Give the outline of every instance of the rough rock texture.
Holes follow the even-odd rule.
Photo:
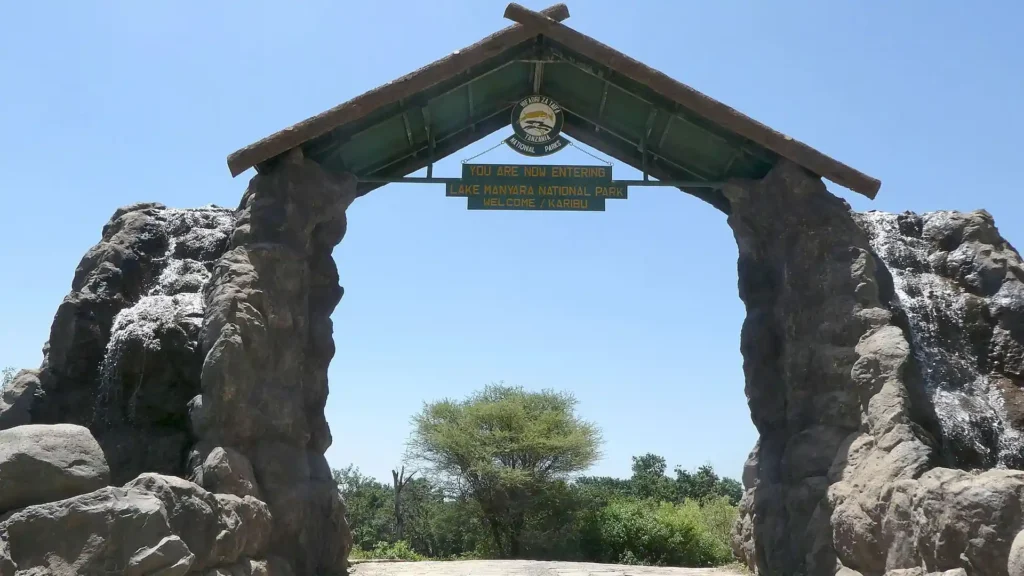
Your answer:
[[[21,370],[9,384],[0,391],[0,430],[5,430],[14,427],[31,423],[31,416],[30,411],[36,393],[40,388],[37,370]]]
[[[212,492],[242,496],[252,496],[259,499],[260,495],[252,465],[246,457],[232,448],[217,447],[210,451],[202,465],[196,470],[197,482],[208,490]]]
[[[63,424],[59,425],[25,425],[0,432],[0,514],[23,507],[60,500],[93,491],[108,485],[110,474],[101,449],[87,429],[76,425]]]
[[[129,483],[124,487],[155,495],[163,505],[171,530],[180,536],[195,557],[193,569],[198,570],[232,563],[242,556],[257,557],[266,547],[270,537],[270,514],[264,503],[251,497],[240,498],[229,495],[211,494],[193,483],[179,478],[154,474],[144,474]]]
[[[31,506],[0,517],[0,576],[15,566],[19,573],[60,576],[122,574],[134,576],[177,576],[250,563],[250,558],[263,558],[270,534],[270,517],[265,505],[256,499],[210,494],[197,485],[175,477],[145,474],[122,488],[109,487],[61,501]],[[259,574],[288,575],[287,569],[274,572],[264,571]],[[266,565],[266,561],[256,560],[256,564]]]
[[[739,291],[748,311],[741,334],[748,403],[760,437],[755,456],[756,475],[748,471],[745,481],[754,482],[741,503],[743,515],[737,525],[734,551],[764,575],[834,574],[837,568],[827,499],[832,463],[862,427],[863,408],[879,386],[863,391],[851,382],[851,372],[862,353],[856,349],[861,338],[889,327],[890,314],[880,303],[868,238],[854,221],[845,203],[826,192],[822,181],[783,161],[763,181],[733,185],[724,190],[732,205],[729,220],[739,248]],[[879,359],[879,369],[885,369],[888,359]]]
[[[1011,545],[1008,561],[1008,576],[1024,576],[1024,531],[1017,533]]]
[[[84,256],[75,273],[71,291],[56,313],[38,377],[40,385],[30,410],[32,423],[72,423],[88,426],[103,448],[115,483],[120,484],[146,471],[184,475],[189,440],[186,403],[199,392],[203,356],[198,343],[203,311],[201,291],[213,262],[223,253],[234,218],[231,211],[214,207],[177,211],[151,202],[118,209],[103,229],[102,240]]]
[[[924,215],[853,214],[845,203],[826,192],[820,180],[783,161],[761,182],[737,182],[725,189],[731,205],[729,220],[739,247],[740,294],[748,310],[741,337],[748,401],[760,438],[744,469],[745,492],[734,532],[734,553],[761,575],[998,575],[1007,574],[1011,545],[1022,527],[1022,472],[1011,470],[966,471],[952,468],[1019,467],[1021,461],[1019,408],[1024,336],[1024,277],[1019,256],[999,235],[987,213],[939,213]]]
[[[323,411],[328,393],[327,368],[334,353],[333,328],[330,316],[342,295],[332,251],[346,231],[345,211],[355,196],[355,181],[351,177],[330,175],[295,150],[252,179],[242,200],[239,216],[227,251],[216,264],[205,292],[206,308],[200,340],[205,357],[202,372],[202,393],[190,403],[192,430],[200,440],[189,459],[193,479],[241,495],[259,492],[270,507],[273,523],[270,551],[290,561],[297,576],[343,574],[351,542],[343,504],[323,454],[333,441]],[[218,447],[229,457],[218,456]]]
[[[269,575],[278,576],[283,573],[279,570],[275,571],[267,560],[244,560],[234,565],[211,569],[203,573],[203,576],[267,576]],[[288,568],[285,568],[286,575]]]
[[[5,540],[0,540],[0,576],[14,576],[17,569],[17,567],[12,560],[10,556],[7,544]]]
[[[171,535],[161,503],[154,496],[114,487],[109,487],[71,499],[29,507],[0,519],[0,535],[8,544],[11,557],[20,572],[36,569],[34,573],[59,575],[119,573],[126,568],[135,551],[151,546]]]
[[[1024,440],[1021,433],[1024,417],[1024,336],[1024,275],[1019,255],[999,234],[990,215],[982,211],[968,213],[936,212],[923,215],[870,212],[856,216],[871,236],[871,243],[893,278],[892,308],[898,312],[912,344],[912,363],[908,385],[920,391],[922,404],[927,408],[925,423],[940,442],[941,463],[948,467],[983,469],[999,466],[1024,468]]]
[[[0,495],[0,510],[37,504],[17,513],[1,529],[11,536],[0,550],[0,569],[6,570],[8,553],[21,570],[44,565],[56,573],[117,568],[131,573],[229,571],[233,574],[343,574],[351,542],[343,505],[323,455],[332,440],[323,412],[327,396],[327,369],[334,352],[330,315],[343,294],[331,253],[346,231],[345,211],[356,195],[354,178],[329,175],[295,151],[253,178],[237,212],[213,207],[179,211],[148,202],[119,209],[103,229],[102,240],[81,259],[69,294],[57,311],[40,370],[22,372],[0,398],[0,427],[21,435],[25,424],[76,423],[96,448],[84,462],[106,458],[111,482],[125,487],[42,505],[104,486],[109,479],[63,493],[16,478],[17,488]],[[69,548],[48,555],[17,534],[41,535],[40,529],[71,531]],[[153,497],[161,519],[137,534],[135,524],[153,516]],[[135,534],[120,546],[112,542],[128,532]],[[18,446],[20,463],[30,451]]]
[[[140,549],[129,560],[124,576],[143,576],[147,574],[165,576],[182,576],[190,571],[195,559],[186,544],[177,536],[167,536],[154,546]]]

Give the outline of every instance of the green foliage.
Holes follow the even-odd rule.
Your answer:
[[[424,556],[435,558],[455,557],[475,553],[480,539],[486,537],[486,533],[480,526],[475,504],[464,499],[446,499],[438,488],[425,479],[417,478],[406,485],[402,492],[403,503],[402,512],[405,524],[404,538],[411,549]],[[361,474],[355,466],[350,466],[333,470],[333,476],[346,502],[347,516],[353,535],[354,557],[370,557],[380,542],[395,542],[394,494],[393,486]]]
[[[710,465],[703,465],[696,472],[692,473],[685,471],[678,467],[675,470],[677,495],[676,500],[693,499],[702,501],[722,496],[726,496],[734,506],[738,504],[743,492],[742,486],[738,481],[728,478],[719,478]]]
[[[17,371],[14,367],[4,367],[0,372],[0,391],[7,387],[8,384],[13,381]]]
[[[378,542],[393,540],[394,520],[393,516],[394,500],[393,492],[390,486],[379,482],[374,479],[361,474],[357,468],[351,465],[346,468],[333,470],[334,479],[342,493],[346,503],[348,520],[353,534],[353,547],[366,551],[372,550]]]
[[[612,502],[596,514],[586,519],[583,528],[585,554],[596,561],[665,566],[715,566],[730,562],[732,557],[729,541],[729,529],[736,516],[735,510],[723,499],[710,501],[702,505],[694,501],[688,501],[681,504],[634,499],[620,499]],[[723,523],[728,523],[723,532]]]
[[[529,392],[521,388],[498,384],[488,386],[463,401],[445,400],[428,404],[413,419],[414,429],[409,448],[410,457],[428,467],[443,484],[449,494],[469,497],[478,505],[481,519],[488,529],[494,546],[501,556],[519,556],[521,552],[521,537],[538,500],[553,484],[567,479],[570,474],[587,469],[599,456],[600,434],[596,426],[580,419],[574,413],[576,401],[572,395],[553,391]]]
[[[397,542],[393,485],[363,475],[353,465],[333,473],[345,500],[355,543],[352,557],[377,558],[396,560],[517,557],[537,559],[607,562],[640,565],[710,566],[726,564],[732,560],[730,541],[742,488],[738,481],[718,476],[709,464],[690,472],[677,467],[670,478],[664,457],[649,453],[633,458],[631,478],[592,477],[569,478],[596,461],[601,436],[595,426],[576,417],[574,397],[553,392],[528,392],[520,388],[492,385],[464,400],[428,403],[416,417],[408,455],[430,472],[414,478],[401,490],[403,539]]]
[[[520,532],[520,557],[538,559],[613,562],[621,564],[703,566],[720,565],[731,561],[730,537],[738,512],[726,494],[673,502],[636,496],[645,490],[636,486],[636,472],[633,478],[583,477],[574,482],[555,481],[538,493]],[[346,499],[355,542],[352,558],[414,559],[413,555],[402,552],[404,546],[419,558],[451,559],[464,558],[491,558],[507,556],[507,551],[498,549],[476,501],[468,498],[447,498],[427,480],[417,478],[402,491],[409,504],[404,508],[406,541],[394,543],[392,486],[367,478],[352,466],[334,473]],[[695,486],[730,486],[708,469],[689,474],[700,479]],[[641,486],[650,484],[655,475],[640,473]],[[671,487],[676,481],[664,477]]]
[[[406,541],[402,540],[394,543],[390,543],[383,541],[379,542],[374,546],[366,557],[371,559],[394,560],[416,561],[425,560],[423,556],[415,552]]]
[[[675,468],[675,479],[665,476],[666,465],[663,457],[649,453],[638,457],[633,457],[632,477],[626,480],[607,477],[581,477],[576,480],[576,485],[589,490],[592,497],[606,503],[614,498],[632,498],[681,503],[686,500],[705,501],[725,496],[734,507],[738,504],[743,492],[742,485],[734,479],[718,476],[710,465],[701,466],[694,472],[685,471],[679,467]]]
[[[638,457],[633,457],[632,469],[633,475],[631,479],[629,493],[639,499],[650,499],[658,501],[677,501],[677,490],[670,479],[665,476],[666,462],[663,457],[649,453]]]

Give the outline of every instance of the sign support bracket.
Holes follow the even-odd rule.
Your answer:
[[[654,124],[654,121],[657,115],[657,108],[652,108],[647,120],[644,133],[642,134],[640,144],[640,149],[642,157],[642,161],[643,181],[649,181],[649,176],[647,166],[647,150],[648,140]]]
[[[427,178],[432,178],[433,174],[433,167],[435,152],[435,143],[431,128],[430,115],[428,106],[424,106],[421,110],[423,115],[424,123],[428,144],[428,155]]]
[[[647,166],[647,142],[646,135],[641,138],[640,146],[642,170],[643,176],[643,181],[649,181],[649,176]]]

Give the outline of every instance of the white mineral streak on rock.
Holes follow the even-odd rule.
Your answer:
[[[132,341],[142,342],[147,350],[159,350],[160,341],[157,335],[164,328],[185,323],[201,326],[204,308],[202,290],[211,275],[203,261],[180,255],[181,251],[190,256],[214,254],[231,232],[235,223],[233,211],[211,205],[193,209],[163,209],[158,211],[157,220],[163,224],[169,240],[162,271],[148,293],[133,305],[122,310],[115,316],[102,367],[102,380],[98,402],[102,402],[114,387],[118,362],[125,346]]]
[[[901,233],[897,214],[872,211],[855,215],[869,236],[872,247],[892,274],[896,296],[909,321],[913,353],[921,368],[927,392],[933,403],[943,432],[946,436],[973,445],[979,453],[989,452],[992,445],[983,435],[987,433],[998,435],[997,467],[1004,467],[1009,456],[1021,453],[1022,436],[1008,422],[1003,395],[978,368],[979,361],[971,350],[964,329],[968,293],[951,279],[934,273],[930,257],[934,257],[936,250],[929,245],[929,229],[944,225],[952,213],[946,211],[923,214],[924,229],[920,239]]]

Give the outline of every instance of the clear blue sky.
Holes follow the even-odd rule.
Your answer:
[[[696,199],[671,189],[637,190],[603,214],[467,212],[464,200],[446,199],[440,187],[388,186],[360,200],[349,210],[349,235],[335,252],[346,294],[334,317],[338,353],[330,370],[331,392],[327,410],[335,441],[327,456],[335,467],[352,462],[382,479],[400,459],[411,416],[426,400],[462,396],[490,381],[571,390],[580,399],[579,411],[604,429],[606,457],[593,472],[625,476],[632,455],[653,451],[688,469],[709,461],[722,472],[736,477],[756,436],[746,405],[738,340],[744,311],[736,292],[736,248],[723,216]],[[378,0],[371,2],[8,2],[0,12],[0,206],[4,211],[0,235],[0,365],[37,366],[57,306],[68,290],[76,264],[118,206],[147,199],[185,208],[208,203],[235,206],[251,175],[230,179],[224,157],[242,146],[402,75],[504,27],[502,0],[426,1]],[[905,1],[735,2],[569,0],[570,25],[883,181],[880,197],[874,203],[832,185],[858,209],[915,210],[988,208],[1009,240],[1024,244],[1019,135],[1024,133],[1024,6],[1018,2]],[[437,165],[437,175],[457,175],[459,160],[494,144],[497,135]],[[485,158],[497,162],[519,158],[502,150]],[[558,161],[589,162],[570,149]]]

